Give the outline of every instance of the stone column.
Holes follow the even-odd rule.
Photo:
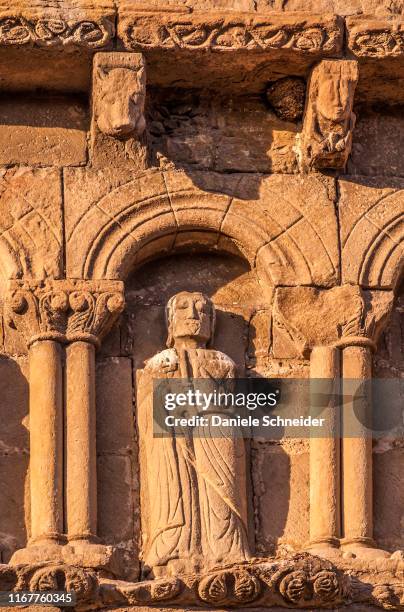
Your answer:
[[[31,508],[31,543],[61,543],[63,530],[63,409],[62,386],[62,351],[59,343],[52,340],[41,340],[33,343],[29,348],[30,409],[30,486]]]
[[[97,482],[96,459],[95,352],[100,345],[101,340],[110,329],[124,307],[123,284],[119,282],[107,281],[78,281],[69,297],[70,308],[66,336],[68,344],[66,355],[66,526],[68,542],[73,545],[90,545],[98,542],[97,533]]]
[[[76,544],[92,544],[96,539],[97,524],[96,473],[95,350],[123,309],[123,283],[116,281],[90,281],[50,280],[46,281],[12,281],[6,301],[5,314],[9,325],[20,331],[28,346],[30,367],[30,482],[31,512],[30,539],[26,548],[16,552],[11,560],[13,564],[50,561],[106,567],[112,557],[112,550],[100,546],[85,556],[83,550],[76,550]],[[65,396],[63,371],[64,349],[66,343]],[[66,547],[67,539],[72,545]]]
[[[78,341],[69,345],[66,352],[66,445],[67,449],[66,460],[66,489],[67,531],[70,543],[79,542],[96,542],[97,524],[97,485],[96,462],[96,425],[95,402],[95,346],[88,342]]]
[[[340,529],[340,412],[337,399],[337,387],[340,370],[340,353],[337,348],[325,346],[319,346],[312,349],[310,359],[310,377],[312,381],[312,396],[316,407],[322,394],[326,395],[331,394],[327,405],[322,408],[320,416],[326,418],[328,429],[328,437],[317,437],[315,432],[310,441],[310,549],[323,549],[339,547]],[[320,379],[325,379],[322,386]]]
[[[366,382],[371,380],[372,374],[372,354],[373,342],[365,337],[346,339],[342,344],[343,364],[343,395],[344,399],[342,452],[343,458],[343,484],[342,491],[343,505],[344,547],[355,545],[362,547],[375,547],[373,539],[373,497],[372,474],[372,437],[366,429],[365,423],[371,425],[371,402],[370,389]]]
[[[6,300],[6,315],[9,325],[20,331],[27,344],[29,353],[30,481],[31,514],[30,537],[28,548],[17,552],[13,558],[14,562],[33,562],[37,553],[42,560],[54,555],[60,544],[64,544],[63,527],[63,382],[62,369],[64,330],[68,306],[67,294],[49,283],[14,281],[10,283],[10,290]]]
[[[343,361],[343,394],[344,400],[343,417],[342,464],[342,510],[344,538],[341,543],[342,547],[349,550],[362,557],[388,557],[390,553],[377,549],[373,537],[373,469],[371,428],[372,404],[370,384],[372,376],[372,352],[377,347],[372,340],[364,336],[343,337],[338,343],[342,349]]]

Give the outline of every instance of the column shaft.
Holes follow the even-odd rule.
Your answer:
[[[36,341],[29,349],[30,385],[30,480],[31,502],[31,542],[57,542],[63,530],[63,435],[62,358],[60,345],[53,340]]]
[[[344,544],[357,543],[363,545],[373,546],[373,513],[372,474],[372,438],[367,434],[363,423],[368,423],[371,416],[371,399],[368,387],[363,387],[363,382],[371,379],[372,371],[372,356],[371,349],[367,347],[351,346],[343,349],[343,370],[345,403],[344,407],[343,428],[344,433],[343,444],[343,510]],[[362,387],[354,402],[349,400]]]
[[[69,541],[84,541],[91,542],[96,538],[97,522],[96,445],[95,384],[95,347],[88,342],[78,341],[69,345],[67,349],[66,366],[66,500],[67,532]]]
[[[340,535],[340,441],[339,437],[340,421],[340,411],[337,403],[336,394],[340,369],[339,365],[340,351],[332,347],[314,347],[311,353],[310,366],[310,376],[312,380],[313,401],[317,403],[317,399],[322,392],[332,393],[328,405],[323,408],[320,416],[325,417],[328,428],[329,437],[311,437],[310,442],[310,543],[312,547],[317,545],[336,546]],[[320,382],[316,383],[316,379],[329,379],[323,387]],[[313,436],[317,436],[314,431]]]

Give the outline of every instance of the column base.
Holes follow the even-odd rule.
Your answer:
[[[336,559],[342,557],[342,552],[339,547],[340,546],[340,542],[338,538],[330,537],[328,538],[311,540],[305,549],[313,555],[321,558],[330,559]]]
[[[25,548],[17,550],[10,559],[9,564],[13,566],[22,565],[37,565],[50,562],[63,563],[63,558],[62,551],[65,545],[54,542],[39,541],[41,542],[34,542]]]
[[[389,558],[391,553],[377,548],[376,544],[372,538],[362,537],[357,538],[346,538],[341,541],[341,547],[344,552],[344,557],[350,557],[355,558],[368,559]]]
[[[86,568],[101,569],[117,577],[122,576],[123,566],[120,553],[115,547],[85,542],[77,542],[63,545],[57,544],[40,543],[30,545],[23,549],[17,550],[13,555],[9,563],[11,566],[24,565],[40,565],[52,563]]]

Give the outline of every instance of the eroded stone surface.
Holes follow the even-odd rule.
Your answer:
[[[342,258],[342,276],[343,282],[357,283],[368,287],[393,288],[396,284],[403,256],[403,201],[401,192],[402,184],[400,180],[392,180],[387,182],[370,179],[364,182],[353,177],[339,181],[341,195],[339,204],[340,216]]]
[[[0,590],[74,588],[80,609],[243,609],[328,608],[367,612],[403,609],[403,446],[401,430],[373,442],[365,438],[323,439],[230,440],[153,438],[150,431],[152,377],[219,377],[356,378],[357,389],[372,374],[388,381],[403,377],[402,268],[403,264],[402,129],[404,78],[401,0],[279,0],[194,0],[100,3],[58,0],[12,5],[0,0],[0,163],[0,258],[1,282],[0,359]],[[340,383],[347,405],[342,421],[345,433],[352,405],[346,379]],[[338,407],[331,399],[326,408],[339,424]],[[369,397],[361,396],[359,409],[370,407]]]
[[[352,142],[352,133],[355,125],[356,117],[352,110],[355,90],[359,76],[357,63],[351,60],[331,61],[324,60],[312,72],[308,85],[307,102],[302,137],[302,160],[304,168],[344,168],[351,150]]]
[[[62,204],[61,179],[59,171],[51,168],[37,169],[26,167],[18,167],[10,169],[2,168],[0,182],[1,187],[0,198],[1,218],[0,229],[1,233],[0,244],[2,255],[2,273],[4,279],[25,276],[29,278],[60,278],[63,272]]]

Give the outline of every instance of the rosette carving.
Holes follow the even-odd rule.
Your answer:
[[[285,602],[300,607],[305,607],[309,605],[323,606],[340,603],[344,598],[348,591],[348,586],[337,572],[331,569],[323,569],[312,574],[309,567],[293,570],[292,566],[289,572],[281,571],[278,579],[278,590]]]
[[[308,577],[304,571],[295,571],[288,574],[282,579],[279,585],[279,590],[285,600],[291,603],[298,604],[305,600],[311,599],[310,587]]]
[[[81,568],[70,566],[49,566],[37,570],[32,576],[30,580],[29,587],[31,591],[63,591],[74,592],[78,601],[84,601],[93,600],[97,597],[98,591],[98,580],[96,575],[93,571]]]
[[[165,579],[143,582],[126,588],[122,588],[121,591],[128,603],[132,605],[156,603],[173,599],[180,594],[183,588],[182,582],[176,578],[171,579]]]
[[[206,602],[217,605],[225,604],[248,603],[256,599],[260,593],[261,587],[259,580],[254,576],[248,572],[243,570],[233,571],[228,570],[217,574],[212,574],[201,580],[198,590],[199,597]]]
[[[330,601],[331,602],[336,601],[339,597],[341,593],[341,586],[335,572],[327,570],[324,570],[315,575],[312,582],[314,594],[319,597],[321,601],[326,602]]]

